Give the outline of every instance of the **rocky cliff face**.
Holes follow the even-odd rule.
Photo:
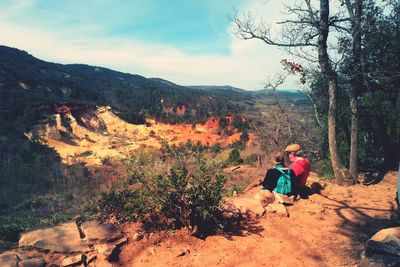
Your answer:
[[[57,104],[53,106],[43,106],[39,109],[42,111],[44,119],[40,121],[29,131],[25,134],[28,138],[40,140],[52,139],[56,140],[69,139],[80,139],[85,138],[87,134],[83,133],[85,131],[89,131],[98,133],[107,134],[107,125],[101,117],[101,113],[112,112],[111,107],[105,106],[74,105],[64,104]]]

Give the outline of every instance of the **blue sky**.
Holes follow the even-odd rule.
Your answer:
[[[116,1],[106,0],[67,1],[61,0],[2,0],[0,12],[0,44],[16,47],[27,51],[37,57],[50,61],[62,63],[83,63],[107,67],[122,71],[139,74],[149,77],[160,77],[182,85],[200,84],[231,85],[247,89],[262,88],[264,81],[281,70],[279,62],[285,53],[275,48],[268,47],[257,41],[245,41],[237,39],[232,33],[229,17],[234,13],[234,8],[241,10],[263,11],[262,16],[278,21],[281,1],[271,1],[267,5],[259,0],[123,0]],[[294,84],[290,82],[283,87],[294,88]]]

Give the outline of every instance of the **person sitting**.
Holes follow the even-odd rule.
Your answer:
[[[272,169],[268,169],[264,179],[262,182],[263,189],[267,189],[274,192],[288,196],[293,195],[294,189],[294,185],[296,184],[294,172],[289,169],[285,164],[285,158],[282,152],[277,152],[273,154],[272,160],[275,165]]]
[[[291,163],[288,167],[292,170],[296,177],[295,191],[303,198],[305,198],[307,194],[306,182],[310,172],[310,162],[306,157],[299,144],[291,144],[286,147],[285,152],[286,152]]]

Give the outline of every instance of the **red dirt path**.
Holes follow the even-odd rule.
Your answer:
[[[220,236],[210,236],[203,240],[187,235],[183,230],[146,235],[141,241],[132,241],[123,248],[120,258],[120,266],[269,266],[357,266],[366,240],[381,228],[388,227],[393,221],[390,217],[395,205],[394,199],[397,188],[397,173],[393,172],[386,175],[384,179],[379,184],[366,186],[360,184],[349,187],[340,187],[333,183],[321,181],[312,174],[308,182],[318,181],[326,185],[321,195],[313,195],[307,200],[301,200],[287,208],[290,214],[289,218],[266,216],[257,221],[252,230],[231,238]],[[129,229],[130,225],[126,225],[124,229]]]

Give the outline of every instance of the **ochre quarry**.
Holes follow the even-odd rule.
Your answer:
[[[218,118],[212,117],[203,124],[168,124],[159,122],[153,119],[146,119],[146,124],[131,124],[118,117],[112,108],[107,106],[68,105],[59,105],[47,112],[46,118],[34,126],[26,135],[32,139],[37,139],[53,148],[58,152],[64,163],[69,163],[80,161],[91,164],[99,164],[104,157],[125,156],[137,152],[141,149],[160,149],[163,143],[173,146],[182,146],[190,140],[193,145],[200,145],[211,146],[219,142],[222,147],[226,147],[240,139],[241,133],[237,131],[229,136],[219,129]],[[254,135],[249,133],[249,143],[254,142]],[[231,121],[231,117],[227,117],[227,121]]]

